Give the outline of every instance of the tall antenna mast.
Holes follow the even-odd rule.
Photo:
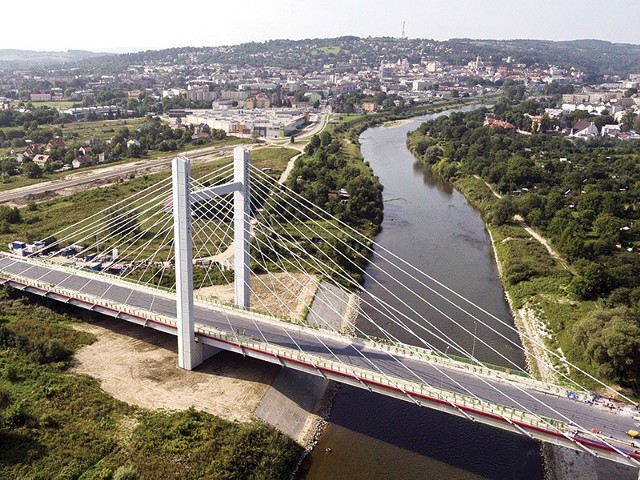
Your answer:
[[[405,31],[405,21],[403,21],[402,27],[402,31],[401,38],[404,39],[406,38]]]

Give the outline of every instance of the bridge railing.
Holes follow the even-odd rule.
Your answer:
[[[197,335],[220,340],[237,348],[248,350],[274,358],[280,363],[295,368],[305,365],[307,370],[314,369],[321,375],[340,381],[340,379],[352,379],[351,384],[360,383],[363,387],[382,392],[394,392],[394,396],[404,396],[408,399],[438,409],[438,404],[453,413],[457,410],[466,417],[497,426],[510,424],[509,429],[548,440],[550,435],[563,441],[565,445],[570,442],[577,443],[576,428],[560,420],[535,414],[468,395],[450,391],[427,384],[413,381],[345,364],[335,360],[272,344],[243,336],[230,334],[213,328],[197,325],[196,330]],[[145,322],[152,322],[176,330],[176,319],[161,315],[146,310],[66,289],[50,283],[6,272],[0,272],[0,280],[11,281],[25,287],[33,287],[43,295],[54,294],[85,303],[85,306],[101,307],[110,310],[117,317],[123,314],[127,314]],[[394,353],[411,356],[417,353],[434,355],[433,362],[454,362],[435,353],[408,346],[386,345],[387,349],[397,349]],[[583,435],[590,436],[589,432],[577,432]],[[472,364],[463,364],[468,368],[473,368]],[[590,438],[585,438],[589,443],[594,441]],[[597,440],[597,436],[590,435]]]
[[[86,304],[105,308],[117,312],[128,314],[138,318],[163,324],[174,327],[176,326],[176,320],[170,317],[163,316],[149,311],[136,308],[110,300],[106,300],[95,296],[64,288],[48,282],[33,279],[4,271],[0,273],[0,278],[17,283],[26,287],[31,287],[41,291],[45,294],[55,294],[70,299],[82,302]]]
[[[472,374],[500,381],[505,381],[516,384],[520,384],[530,389],[559,396],[567,396],[572,394],[576,400],[583,401],[587,399],[588,392],[572,391],[565,386],[540,381],[524,373],[493,365],[475,364],[471,360],[465,361],[447,356],[440,352],[416,346],[394,342],[382,341],[374,337],[366,339],[354,336],[344,336],[352,342],[360,346],[380,350],[391,354],[420,359],[438,365],[468,372]],[[133,288],[132,283],[116,275],[106,274],[99,275],[65,265],[50,263],[28,258],[20,257],[20,260],[36,266],[64,271],[90,279],[105,277],[112,283],[128,288]],[[54,292],[64,292],[63,295],[79,297],[90,302],[98,302],[102,305],[108,304],[120,308],[124,312],[128,312],[131,307],[77,292],[64,289],[43,281],[33,280],[27,277],[12,275],[25,283]],[[196,296],[198,304],[220,311],[228,313],[236,313],[241,311],[244,316],[248,316],[260,321],[275,325],[282,326],[283,320],[251,310],[241,310],[236,307],[207,300]],[[168,290],[161,290],[142,283],[135,283],[136,288],[157,295],[173,300],[176,296]],[[284,321],[293,327],[311,331],[317,336],[321,332],[331,335],[337,335],[332,329],[293,323]],[[145,309],[146,315],[155,315]],[[169,323],[175,326],[175,319]]]
[[[474,363],[469,359],[458,359],[436,351],[410,345],[369,340],[367,345],[373,348],[408,357],[420,358],[431,363],[459,370],[463,370],[473,374],[494,379],[500,381],[508,381],[509,383],[520,384],[534,390],[559,396],[567,396],[571,393],[575,394],[575,399],[579,401],[586,401],[588,397],[588,392],[573,391],[566,386],[540,381],[523,372],[514,371],[508,368],[480,363]]]
[[[387,389],[406,395],[413,400],[433,402],[464,410],[467,415],[481,414],[542,429],[560,432],[567,431],[567,425],[560,420],[533,415],[521,410],[456,392],[452,392],[423,383],[419,383],[350,365],[346,365],[337,361],[257,340],[240,335],[234,335],[197,324],[196,333],[202,335],[270,356],[283,361],[291,360],[292,364],[305,365],[323,375],[331,373],[360,382],[363,386]],[[169,326],[176,327],[176,319],[141,309],[70,290],[45,282],[14,274],[3,272],[2,277],[7,280],[38,289],[46,294],[51,293],[97,306]],[[443,361],[447,359],[434,359],[430,361]],[[404,353],[394,346],[398,353]]]
[[[429,401],[451,406],[455,408],[461,408],[469,415],[482,414],[550,431],[559,432],[567,431],[568,427],[565,422],[547,417],[534,415],[525,411],[456,392],[452,392],[426,384],[409,381],[401,378],[382,374],[358,367],[344,364],[337,361],[291,349],[247,338],[236,336],[207,327],[199,326],[197,330],[201,334],[250,349],[285,361],[290,360],[296,363],[301,363],[320,372],[331,372],[360,382],[366,386],[378,386],[401,393],[415,400]]]

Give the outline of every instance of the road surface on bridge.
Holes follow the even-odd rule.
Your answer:
[[[240,311],[223,311],[197,302],[195,309],[195,323],[233,334],[237,333],[276,345],[334,361],[339,360],[344,366],[370,370],[374,373],[387,375],[426,384],[432,387],[467,395],[471,392],[481,399],[522,410],[528,410],[540,415],[561,420],[560,414],[586,429],[597,429],[604,436],[611,435],[629,448],[630,442],[625,432],[631,429],[637,429],[634,424],[633,412],[624,410],[610,411],[600,405],[594,405],[534,390],[523,391],[511,384],[501,380],[480,378],[468,372],[403,355],[388,352],[337,334],[311,331],[292,324],[276,320],[264,321]],[[115,281],[85,272],[74,273],[39,264],[35,264],[23,259],[3,255],[0,259],[0,271],[44,282],[57,287],[149,311],[167,317],[176,318],[175,298],[166,292],[153,293],[148,289],[124,286],[121,281]]]

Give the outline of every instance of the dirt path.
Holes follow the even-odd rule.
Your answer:
[[[550,255],[556,259],[561,264],[563,268],[573,273],[575,273],[564,259],[548,242],[544,237],[539,234],[529,226],[528,226],[521,215],[514,215],[514,220],[536,240],[543,245]],[[489,183],[483,180],[480,176],[474,175],[475,178],[482,180],[496,198],[502,198],[502,196],[496,191],[493,188]]]
[[[561,264],[563,268],[573,273],[573,270],[561,255],[550,245],[546,239],[536,232],[530,227],[526,223],[523,218],[519,215],[515,215],[514,220],[523,228],[535,239],[545,247],[549,254],[557,260]]]
[[[209,359],[194,371],[186,371],[177,367],[177,337],[118,320],[98,317],[96,323],[79,323],[74,327],[96,335],[97,341],[76,353],[74,371],[97,378],[107,393],[127,403],[150,409],[183,410],[192,407],[232,421],[248,421],[256,417],[274,426],[307,447],[322,424],[324,403],[328,382],[324,379],[224,351]],[[253,303],[268,307],[273,314],[285,316],[300,315],[313,303],[318,287],[318,280],[310,275],[295,274],[295,280],[287,274],[276,274],[277,279],[251,278]],[[200,292],[224,301],[233,299],[233,286],[201,288]]]
[[[542,448],[547,470],[545,476],[550,480],[608,480],[614,478],[618,480],[635,480],[637,475],[635,469],[601,459],[594,458],[585,453],[549,444],[543,444]],[[559,377],[553,369],[551,356],[544,346],[546,329],[544,323],[530,306],[526,304],[516,310],[508,293],[506,297],[513,315],[520,336],[521,342],[525,348],[525,356],[529,371],[538,374],[541,379],[556,383]],[[573,273],[572,269],[556,250],[551,247],[545,238],[540,235],[525,223],[523,218],[519,215],[515,215],[513,219],[535,239],[544,246],[550,255],[560,262],[563,267]],[[499,272],[502,277],[502,266],[498,258],[494,240],[489,231]],[[484,182],[496,198],[503,198],[488,183]],[[477,174],[476,178],[481,179]]]

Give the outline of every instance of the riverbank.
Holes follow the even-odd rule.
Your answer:
[[[546,261],[552,263],[548,274],[563,272],[563,276],[573,274],[566,261],[538,234],[534,235],[522,219],[516,216],[512,225],[497,227],[485,221],[486,228],[491,240],[494,257],[504,287],[505,295],[524,349],[527,368],[533,375],[550,382],[558,382],[558,376],[552,365],[556,363],[549,353],[549,348],[553,348],[553,333],[545,319],[551,312],[544,309],[544,303],[556,301],[566,304],[571,302],[563,297],[547,298],[545,302],[540,302],[535,290],[529,289],[526,296],[507,281],[505,277],[505,266],[522,252],[521,248],[512,248],[514,243],[522,243],[532,256],[539,258],[541,254],[547,256]],[[637,476],[636,469],[594,457],[584,452],[580,452],[544,443],[542,449],[545,466],[545,476],[547,480],[606,480],[614,478],[618,480],[635,480]],[[499,195],[479,177],[458,180],[454,185],[485,217],[490,210],[491,198],[500,199]],[[562,356],[562,350],[556,347],[557,352]]]

